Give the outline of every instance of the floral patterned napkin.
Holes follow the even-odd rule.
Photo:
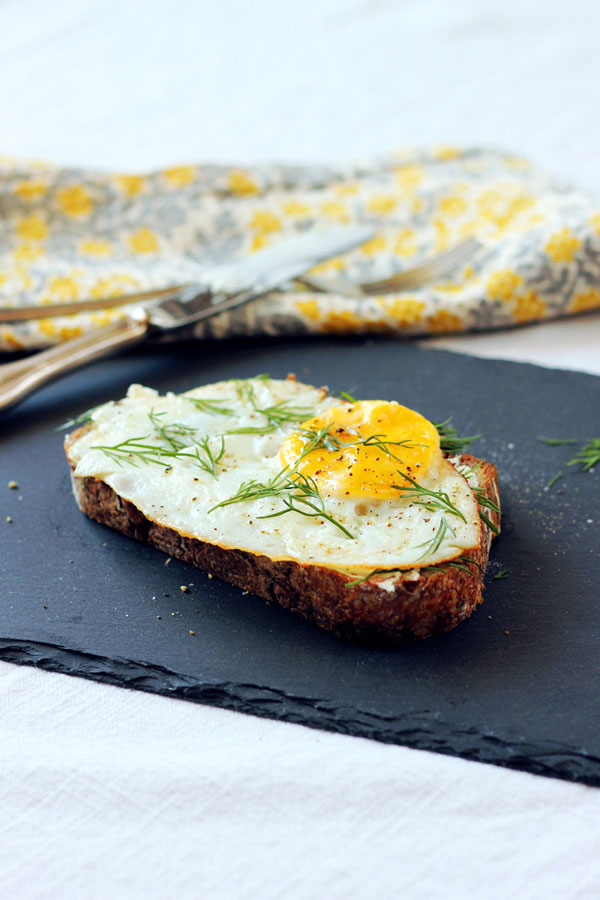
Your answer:
[[[481,252],[449,277],[418,290],[362,299],[314,293],[298,288],[274,293],[238,311],[220,315],[196,328],[197,337],[268,334],[377,332],[414,335],[496,328],[600,308],[600,208],[588,196],[550,177],[521,158],[486,150],[443,147],[426,152],[398,153],[384,159],[343,167],[265,165],[246,169],[205,165],[180,166],[145,175],[115,175],[0,159],[0,305],[50,304],[63,301],[107,296],[199,279],[207,267],[255,251],[317,224],[363,222],[376,228],[376,237],[353,252],[319,266],[314,272],[371,280],[385,277],[474,233],[485,243]],[[123,312],[116,309],[0,326],[0,350],[35,348],[65,340],[118,318]]]

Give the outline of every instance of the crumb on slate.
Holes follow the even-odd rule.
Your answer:
[[[170,556],[169,558],[167,558],[164,564],[166,566],[167,566],[171,563],[172,559]]]
[[[193,630],[189,630],[189,635],[195,636],[193,635],[195,635],[195,631]]]
[[[8,483],[8,488],[14,490],[18,489],[19,486],[17,482],[11,479]]]
[[[9,515],[7,516],[6,517],[6,522],[8,523],[12,523],[13,521],[12,517]]]
[[[186,585],[182,585],[181,584],[180,589],[183,593],[185,593],[189,592],[189,587]]]

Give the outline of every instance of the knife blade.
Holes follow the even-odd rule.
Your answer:
[[[234,292],[245,287],[254,279],[259,279],[270,269],[282,267],[288,262],[293,266],[299,255],[306,254],[306,267],[299,273],[294,269],[289,280],[322,261],[368,240],[373,236],[373,231],[365,226],[343,226],[322,231],[312,230],[237,261],[208,269],[203,273],[202,284],[216,293]],[[189,296],[201,290],[201,284],[185,283],[110,297],[86,299],[40,306],[39,304],[14,307],[0,307],[0,324],[57,317],[123,306],[147,305],[156,300],[178,297],[184,292]],[[275,288],[281,283],[275,274]]]
[[[105,327],[37,353],[30,357],[0,366],[0,411],[9,408],[46,383],[74,369],[142,342],[152,333],[180,328],[242,305],[267,293],[274,288],[312,268],[320,262],[344,252],[370,239],[372,230],[363,226],[351,226],[304,234],[239,262],[220,267],[207,274],[207,283],[184,288],[175,298],[157,300],[128,309],[123,319]]]
[[[288,240],[254,255],[233,263],[221,266],[206,274],[206,282],[203,286],[192,285],[182,290],[179,294],[129,312],[130,317],[138,320],[147,316],[152,327],[164,330],[183,327],[243,305],[264,295],[275,288],[311,269],[319,263],[346,251],[369,240],[373,233],[372,229],[362,226],[344,226],[305,234]]]

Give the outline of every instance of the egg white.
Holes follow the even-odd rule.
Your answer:
[[[75,476],[92,476],[106,482],[117,494],[133,503],[148,519],[196,539],[231,549],[242,549],[260,555],[359,573],[382,568],[412,569],[448,561],[480,545],[481,531],[477,503],[466,478],[448,461],[441,457],[427,487],[445,492],[466,521],[446,511],[425,509],[421,503],[406,499],[378,500],[376,496],[358,502],[339,496],[323,495],[326,511],[353,535],[350,539],[331,522],[293,512],[273,518],[263,518],[283,509],[281,498],[271,497],[212,508],[236,494],[243,481],[267,482],[281,470],[279,448],[283,439],[296,429],[301,420],[283,423],[271,434],[225,434],[225,452],[218,464],[216,477],[202,470],[193,459],[172,459],[162,465],[138,462],[133,458],[112,459],[97,445],[114,446],[127,439],[144,438],[146,443],[164,446],[148,417],[161,412],[160,423],[182,423],[195,430],[196,440],[208,435],[213,453],[219,450],[224,431],[266,425],[266,420],[239,391],[239,383],[228,381],[200,387],[184,394],[161,396],[154,390],[133,384],[125,399],[99,407],[92,415],[91,428],[73,442],[70,453],[76,463]],[[257,378],[249,380],[258,409],[288,401],[290,405],[311,409],[308,419],[344,402],[328,396],[325,391],[295,382]],[[231,414],[212,414],[194,407],[189,398],[212,400],[231,410]],[[444,517],[450,528],[439,547],[432,553],[430,545]]]

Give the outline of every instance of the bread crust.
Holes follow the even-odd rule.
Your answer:
[[[463,554],[475,563],[468,566],[469,572],[450,567],[436,571],[423,570],[417,579],[394,574],[390,589],[385,589],[372,582],[348,585],[355,577],[317,565],[305,565],[289,560],[273,560],[266,556],[235,549],[226,549],[180,533],[175,530],[147,519],[135,505],[122,498],[103,481],[92,477],[79,477],[72,474],[73,488],[79,508],[89,517],[241,588],[280,605],[338,636],[360,642],[395,644],[425,638],[448,631],[470,616],[482,599],[483,580],[493,533],[482,520],[480,548]],[[496,466],[463,453],[459,461],[469,466],[478,465],[479,487],[499,506],[499,497]],[[83,433],[83,428],[66,438],[65,449],[72,472],[76,466],[69,455],[69,447]],[[500,527],[500,515],[485,507],[484,513],[496,527]]]

